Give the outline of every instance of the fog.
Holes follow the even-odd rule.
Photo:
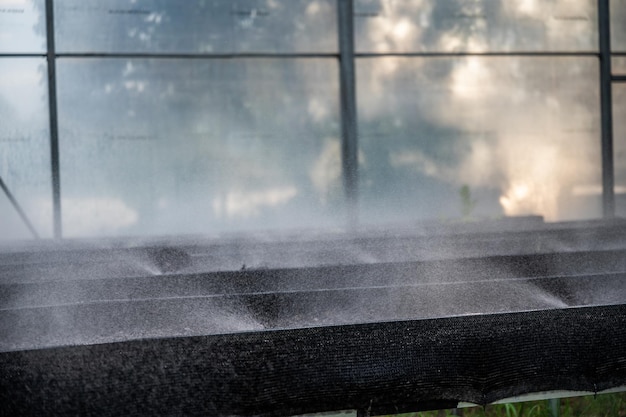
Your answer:
[[[346,234],[346,201],[343,184],[335,3],[331,1],[279,1],[193,2],[118,0],[104,6],[94,1],[55,2],[57,52],[65,55],[56,59],[62,208],[65,241],[24,243],[30,235],[4,197],[0,198],[0,263],[2,350],[183,335],[194,335],[603,305],[624,302],[622,240],[599,222],[561,223],[601,217],[601,170],[597,58],[586,54],[598,50],[595,1],[355,1],[356,86],[359,140],[359,229]],[[53,235],[46,65],[41,57],[1,57],[0,61],[0,145],[0,174],[43,238]],[[0,52],[12,52],[15,34],[28,33],[20,47],[26,52],[41,52],[45,43],[42,1],[11,3],[1,14]],[[626,190],[621,164],[622,141],[617,141],[616,193]],[[463,56],[463,52],[523,53],[519,55]],[[584,54],[527,56],[526,52],[564,52]],[[401,53],[444,53],[437,56],[396,56]],[[83,53],[118,54],[84,57]],[[616,88],[617,105],[624,95]],[[589,290],[590,275],[597,285]]]
[[[595,223],[577,227],[536,223],[531,234],[508,225],[478,232],[470,225],[418,230],[380,230],[349,236],[344,234],[266,235],[211,239],[203,238],[78,240],[0,245],[0,351],[5,351],[167,337],[192,336],[405,320],[435,319],[467,315],[509,313],[620,304],[626,301],[623,222],[611,224]]]
[[[577,187],[598,186],[600,182],[599,132],[599,100],[596,87],[598,74],[596,60],[581,58],[495,57],[467,57],[463,58],[388,58],[363,60],[359,74],[359,113],[365,125],[361,131],[365,147],[370,135],[373,140],[404,135],[407,139],[388,154],[391,165],[457,187],[466,184],[476,193],[486,190],[496,190],[500,194],[482,209],[489,215],[500,213],[507,215],[541,214],[549,221],[597,217],[599,213],[597,195],[584,201],[574,194]],[[391,52],[433,51],[467,52],[545,50],[595,50],[597,41],[594,4],[582,2],[553,2],[472,2],[459,5],[453,2],[380,2],[373,2],[360,29],[362,51]],[[381,128],[382,116],[393,117],[392,127]],[[432,21],[433,16],[441,16],[442,22]]]
[[[43,0],[9,0],[0,4],[0,53],[33,52],[33,57],[0,55],[0,174],[43,239],[33,239],[6,196],[0,193],[0,353],[18,374],[62,390],[76,381],[81,400],[99,392],[98,378],[122,388],[139,380],[131,394],[153,395],[163,388],[179,404],[180,379],[214,378],[226,391],[254,383],[265,399],[273,399],[273,378],[287,375],[280,367],[328,353],[327,335],[357,335],[348,345],[376,340],[381,349],[358,351],[326,375],[335,386],[350,384],[349,394],[374,391],[360,382],[359,364],[384,392],[399,383],[407,389],[416,351],[469,356],[479,364],[479,378],[469,383],[486,403],[484,369],[488,340],[478,339],[479,350],[467,349],[466,323],[491,323],[481,334],[499,341],[521,332],[528,336],[524,351],[539,340],[521,318],[571,320],[576,309],[600,324],[612,311],[598,307],[626,304],[626,223],[619,219],[602,219],[599,84],[595,0],[355,0],[356,96],[358,123],[358,221],[349,226],[342,160],[342,131],[335,3],[331,0],[168,0],[55,0],[57,51],[56,67],[63,239],[54,239],[46,63]],[[624,214],[626,190],[625,88],[614,86],[616,214]],[[45,368],[27,359],[77,351],[78,361],[64,359]],[[578,329],[557,328],[558,336],[576,356]],[[100,372],[99,347],[112,348],[111,372]],[[36,398],[38,384],[12,383],[12,388]],[[626,51],[626,30],[618,25],[613,44]],[[245,376],[238,356],[262,364]],[[62,405],[65,397],[46,390],[39,397]],[[626,7],[616,6],[613,23],[626,21]],[[398,363],[387,363],[388,346],[402,353]],[[55,365],[68,380],[46,379]],[[399,373],[392,368],[405,359],[412,363]],[[135,347],[157,354],[127,355]],[[268,386],[258,385],[258,375],[269,375]],[[371,323],[397,329],[387,334]],[[617,59],[613,71],[623,72],[623,62]],[[188,355],[204,365],[189,367]],[[214,405],[201,393],[201,406]]]
[[[341,166],[338,66],[334,58],[274,59],[209,59],[61,58],[57,60],[63,225],[66,237],[150,235],[342,227],[345,218]],[[363,224],[459,219],[465,211],[459,189],[467,187],[474,219],[534,214],[552,222],[600,217],[600,178],[598,65],[594,57],[473,57],[356,58],[359,145],[359,211]],[[298,53],[329,54],[337,52],[335,5],[329,1],[261,1],[180,3],[120,0],[106,7],[84,2],[56,3],[57,50],[62,53]],[[537,2],[365,1],[355,2],[356,53],[441,52],[595,51],[598,47],[595,2],[586,0]],[[0,173],[42,236],[51,236],[52,205],[50,192],[45,63],[36,58],[1,59],[0,112],[11,123],[3,125]],[[14,3],[15,18],[4,13],[3,39],[18,33],[30,33],[22,47],[27,51],[43,47],[42,1]],[[2,216],[3,238],[27,238],[28,230],[8,215]],[[625,187],[618,168],[617,193]],[[623,33],[617,24],[616,46]],[[14,43],[0,42],[3,51]],[[3,212],[13,211],[2,201]],[[623,11],[614,4],[615,16]]]

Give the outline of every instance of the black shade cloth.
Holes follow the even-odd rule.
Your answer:
[[[0,388],[0,408],[3,415],[284,415],[338,409],[368,409],[373,413],[418,409],[424,404],[448,407],[462,401],[484,404],[503,398],[530,392],[550,390],[575,390],[598,391],[626,383],[626,306],[598,307],[475,316],[208,336],[137,341],[1,353],[0,362],[3,376]]]
[[[616,221],[533,226],[533,230],[476,230],[476,226],[425,233],[378,231],[349,236],[330,234],[286,239],[246,238],[209,240],[180,238],[136,242],[104,241],[20,244],[0,249],[0,415],[284,415],[355,408],[373,414],[453,407],[460,401],[484,404],[508,397],[549,390],[601,391],[626,384],[626,223]]]

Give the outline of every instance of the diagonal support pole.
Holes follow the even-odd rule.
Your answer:
[[[35,229],[24,212],[21,207],[8,188],[0,176],[0,187],[4,192],[15,209],[18,213],[25,224],[36,239],[39,239],[39,236]]]

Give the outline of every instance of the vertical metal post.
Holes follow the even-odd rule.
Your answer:
[[[338,25],[339,49],[340,95],[342,134],[342,162],[344,186],[347,202],[348,227],[353,230],[358,226],[358,145],[355,78],[354,45],[353,4],[353,0],[338,0]]]
[[[598,19],[600,59],[600,94],[601,116],[601,146],[602,164],[603,214],[604,218],[612,218],[615,214],[614,183],[613,135],[612,106],[611,61],[610,28],[609,0],[598,0]]]
[[[47,53],[48,85],[50,141],[51,161],[52,193],[53,205],[53,218],[54,238],[62,238],[61,196],[60,189],[60,173],[59,152],[58,129],[57,104],[56,75],[56,57],[54,27],[54,19],[53,0],[46,0],[46,19]]]
[[[560,402],[561,402],[559,398],[548,399],[548,407],[550,412],[550,416],[553,417],[560,417]]]

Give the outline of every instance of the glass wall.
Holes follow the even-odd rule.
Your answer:
[[[593,58],[511,57],[473,57],[456,58],[365,58],[358,61],[358,79],[361,151],[361,205],[365,219],[386,221],[418,219],[495,218],[504,216],[541,215],[548,221],[593,218],[601,215],[599,193],[588,195],[589,190],[600,187],[601,175],[598,82],[597,62]]]
[[[188,61],[177,59],[61,59],[58,64],[61,166],[63,190],[63,227],[67,235],[205,233],[267,228],[327,226],[343,220],[339,144],[339,112],[336,62],[322,59],[217,59]],[[79,114],[72,109],[83,109]]]
[[[0,176],[40,235],[50,238],[53,228],[54,187],[59,186],[63,237],[151,235],[199,233],[207,234],[266,229],[343,228],[347,226],[345,175],[358,175],[358,222],[363,225],[396,222],[435,222],[540,215],[547,221],[577,220],[602,217],[602,177],[600,93],[598,5],[596,0],[509,1],[495,0],[139,0],[51,0],[55,19],[48,19],[44,0],[5,0],[0,7]],[[623,122],[623,87],[618,78],[626,73],[626,0],[607,0],[611,9],[615,186],[618,215],[626,210],[620,196],[626,183]],[[351,136],[342,132],[351,98],[341,95],[341,60],[354,62],[355,74],[343,78],[356,84],[358,147],[344,146]],[[5,191],[0,194],[0,239],[27,238],[31,235]],[[338,2],[354,1],[354,52],[340,51]],[[348,173],[343,169],[352,156],[359,160],[357,171]],[[55,36],[56,50],[47,51],[47,30]],[[59,162],[60,182],[53,184],[53,167]],[[358,155],[346,155],[344,149],[357,149]],[[59,161],[52,152],[58,144]]]
[[[616,56],[612,57],[612,71],[614,75],[626,75],[626,56]]]
[[[590,51],[598,49],[597,13],[596,0],[511,1],[493,0],[355,0],[356,48],[358,52],[382,53],[459,52],[573,51]]]
[[[611,43],[613,51],[618,52],[626,52],[626,0],[610,0],[610,8],[611,14],[610,18],[611,32]]]
[[[161,53],[273,53],[336,52],[337,48],[335,5],[332,0],[296,0],[280,1],[258,0],[207,1],[151,0],[110,0],[106,1],[64,0],[55,2],[56,34],[59,52],[119,52],[136,53],[140,52]]]
[[[41,18],[44,7],[44,0],[4,0],[0,2],[0,53],[42,53],[46,51],[45,20]]]
[[[0,177],[12,196],[41,236],[52,237],[52,212],[49,138],[47,100],[47,87],[44,60],[39,58],[0,58],[0,137]],[[25,223],[18,217],[18,212],[12,205],[6,194],[0,190],[0,237],[25,238],[32,236]]]

